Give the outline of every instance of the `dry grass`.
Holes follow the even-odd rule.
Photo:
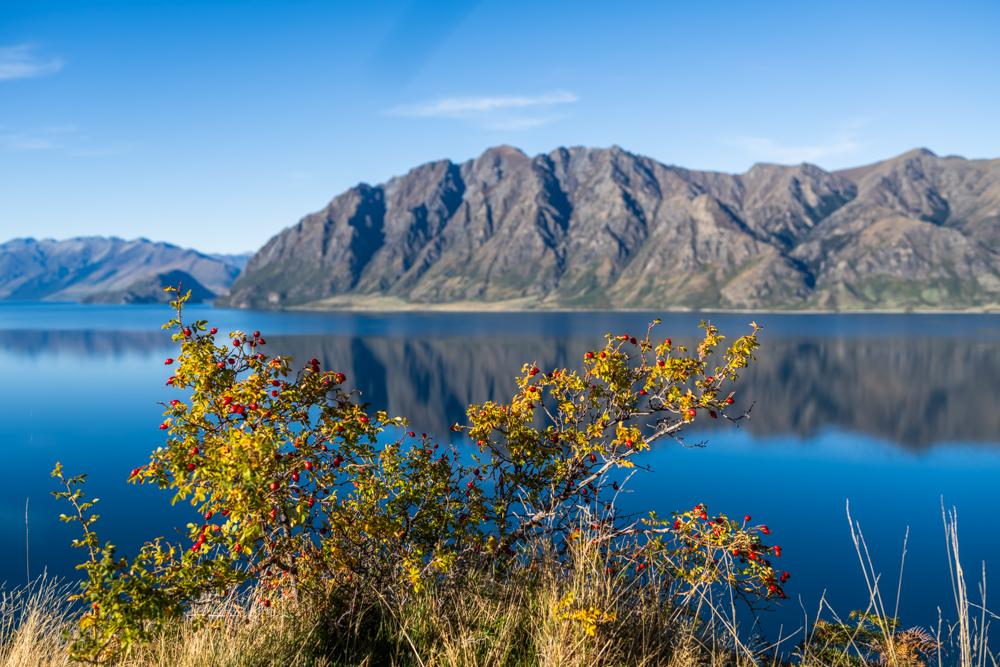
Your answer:
[[[268,610],[232,600],[198,609],[121,660],[121,666],[212,667],[375,665],[437,667],[638,665],[645,667],[855,666],[920,667],[998,667],[997,656],[989,652],[990,613],[985,608],[985,573],[978,584],[978,603],[970,600],[958,547],[957,516],[943,511],[954,597],[954,623],[941,622],[935,632],[897,628],[894,623],[900,583],[895,582],[891,609],[883,595],[884,584],[873,566],[860,526],[852,522],[852,536],[870,595],[864,613],[872,619],[868,636],[844,622],[842,639],[831,643],[815,623],[798,636],[807,638],[795,647],[749,647],[745,641],[746,631],[736,623],[735,601],[711,588],[695,588],[682,597],[670,581],[609,575],[599,550],[584,540],[574,544],[568,560],[500,577],[485,573],[365,610],[343,605],[321,613],[286,602]],[[65,603],[67,586],[42,578],[29,587],[0,595],[0,667],[53,667],[69,665],[67,638],[75,620]],[[820,614],[829,628],[842,620],[822,600]]]

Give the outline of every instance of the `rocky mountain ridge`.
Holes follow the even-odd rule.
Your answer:
[[[210,300],[227,290],[240,271],[240,257],[214,257],[169,244],[145,239],[125,240],[113,237],[79,237],[65,240],[22,238],[0,243],[0,300],[43,301],[75,301],[93,303],[147,303],[165,301],[163,286],[181,284],[191,290],[194,301]]]
[[[427,163],[380,185],[361,184],[335,197],[329,205],[276,235],[254,255],[221,303],[243,307],[338,307],[389,299],[401,304],[612,308],[943,309],[990,308],[1000,303],[1000,160],[969,160],[918,149],[875,164],[831,173],[811,164],[791,166],[760,164],[741,174],[688,170],[620,149],[563,148],[532,157],[510,146],[499,146],[461,164],[445,160]]]

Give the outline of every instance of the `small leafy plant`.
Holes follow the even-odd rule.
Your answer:
[[[223,337],[204,320],[185,322],[183,306],[189,296],[171,288],[176,315],[165,326],[181,349],[164,363],[172,370],[167,382],[181,394],[166,405],[162,424],[167,442],[129,476],[130,483],[154,484],[195,509],[199,520],[188,525],[188,543],[147,542],[132,561],[117,556],[113,545],[100,543],[93,529],[95,502],[83,499],[82,476],[66,478],[58,464],[53,474],[64,487],[57,494],[75,509],[63,519],[80,524],[84,537],[73,544],[86,550],[85,581],[75,599],[87,604],[72,651],[75,658],[99,663],[121,657],[167,622],[209,598],[251,590],[263,608],[290,598],[314,606],[348,606],[360,598],[392,609],[429,587],[460,586],[471,574],[528,568],[543,560],[562,563],[576,541],[596,545],[614,576],[640,579],[654,575],[670,581],[681,599],[703,586],[726,585],[748,600],[782,599],[788,574],[779,574],[770,563],[782,550],[764,543],[768,527],[709,513],[702,503],[665,521],[652,514],[640,519],[620,513],[615,500],[632,475],[644,469],[635,461],[657,441],[676,437],[699,417],[732,419],[733,383],[753,359],[759,328],[723,347],[724,337],[708,323],[695,350],[653,336],[656,320],[641,337],[609,334],[603,347],[586,353],[580,370],[524,365],[511,399],[468,406],[467,423],[452,427],[461,437],[451,445],[408,429],[406,419],[370,409],[347,387],[345,374],[324,368],[316,358],[297,368],[288,358],[266,354],[267,341],[260,332],[234,331]],[[558,612],[582,624],[590,636],[615,613],[567,599]]]
[[[813,630],[805,655],[806,664],[820,664],[838,667],[865,667],[877,665],[896,665],[900,667],[927,667],[939,651],[938,641],[925,630],[918,627],[900,629],[898,619],[863,611],[851,611],[847,622],[835,622],[819,621]]]

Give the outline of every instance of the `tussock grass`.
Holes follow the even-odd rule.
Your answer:
[[[382,597],[382,604],[363,607],[338,590],[325,608],[283,600],[268,609],[252,603],[256,596],[209,602],[187,614],[121,659],[118,666],[193,667],[338,666],[486,667],[491,666],[588,667],[592,665],[624,665],[676,667],[777,667],[787,665],[810,667],[997,667],[1000,661],[989,649],[990,612],[985,607],[985,571],[977,583],[977,602],[971,598],[960,558],[956,513],[942,510],[954,597],[954,620],[932,629],[901,629],[895,621],[905,554],[889,599],[884,596],[886,585],[874,567],[859,525],[851,521],[851,534],[870,596],[865,608],[844,619],[823,600],[816,621],[799,631],[792,646],[789,640],[770,645],[751,644],[736,620],[736,601],[712,588],[686,587],[683,597],[674,583],[652,575],[639,578],[610,573],[601,550],[587,540],[574,541],[566,558],[541,560],[514,573],[480,572],[405,596]],[[68,585],[43,577],[25,588],[0,593],[0,667],[69,667],[68,646],[76,615],[66,602]]]

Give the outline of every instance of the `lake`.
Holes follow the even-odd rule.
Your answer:
[[[342,371],[370,404],[410,418],[415,429],[449,438],[448,424],[462,420],[467,403],[510,397],[513,377],[524,362],[574,367],[607,331],[641,333],[654,316],[665,320],[658,331],[679,341],[696,336],[698,319],[709,319],[732,337],[744,333],[751,318],[764,325],[759,361],[737,385],[737,408],[753,404],[752,418],[740,426],[698,425],[685,437],[688,448],[667,441],[645,456],[654,471],[639,480],[624,501],[629,509],[655,509],[663,514],[705,501],[713,512],[752,516],[771,527],[773,541],[784,546],[780,565],[791,572],[788,603],[764,615],[767,629],[799,627],[805,610],[812,616],[823,592],[841,614],[866,604],[867,595],[849,534],[845,502],[861,525],[890,600],[894,599],[904,532],[910,530],[901,601],[904,624],[935,626],[940,605],[946,619],[953,615],[940,510],[941,502],[958,508],[963,565],[975,578],[983,561],[992,576],[1000,572],[1000,409],[1000,315],[844,315],[645,313],[284,313],[220,310],[198,305],[188,315],[208,319],[221,329],[262,330],[270,349]],[[145,462],[149,451],[162,443],[160,402],[175,397],[165,386],[163,359],[173,347],[159,325],[171,315],[165,307],[0,303],[0,439],[7,454],[5,483],[0,486],[0,580],[13,587],[42,572],[73,577],[73,529],[58,522],[49,471],[57,459],[72,473],[88,472],[90,493],[102,498],[99,533],[129,554],[148,536],[167,534],[193,517],[189,507],[170,508],[167,493],[125,484],[129,470]]]

